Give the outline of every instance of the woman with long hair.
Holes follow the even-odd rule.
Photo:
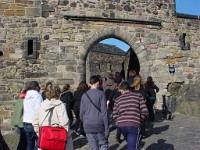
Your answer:
[[[44,101],[46,99],[45,94],[49,85],[50,87],[52,85],[52,81],[51,83],[50,81],[46,83],[44,90],[42,93],[42,97]]]
[[[74,104],[73,99],[73,94],[70,90],[70,86],[69,84],[65,84],[63,87],[62,92],[60,96],[60,100],[65,104],[67,112],[67,114],[69,118],[70,124],[70,128],[72,127],[73,121],[73,111],[72,113],[73,107],[73,102]]]
[[[147,96],[146,91],[144,87],[142,82],[142,78],[141,75],[136,75],[134,78],[134,79],[130,86],[131,87],[131,91],[140,93],[143,97],[146,103],[146,98]],[[145,119],[143,119],[142,121],[141,119],[140,129],[141,127],[140,134],[140,140],[146,136],[146,132]]]
[[[79,115],[80,109],[80,104],[82,95],[88,90],[88,85],[85,83],[87,82],[81,81],[78,86],[76,91],[74,93],[74,106],[73,108],[76,119],[75,124],[75,132],[76,134],[85,135],[83,128],[82,121],[81,123]],[[79,127],[80,125],[80,129]]]
[[[131,89],[131,91],[137,92],[141,93],[145,100],[146,100],[146,92],[142,82],[142,78],[141,75],[136,75],[134,78],[134,79],[130,85]]]

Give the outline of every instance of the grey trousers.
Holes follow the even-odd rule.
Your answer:
[[[108,141],[105,137],[105,134],[103,133],[86,133],[86,135],[90,148],[90,150],[108,150]]]

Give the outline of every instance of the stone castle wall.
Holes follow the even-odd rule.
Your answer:
[[[103,77],[108,77],[108,74],[111,73],[112,73],[114,76],[115,72],[120,72],[122,69],[122,63],[124,62],[125,58],[125,56],[114,55],[110,54],[110,55],[103,53],[94,52],[90,52],[88,56],[89,60],[88,64],[89,64],[90,75],[101,75]]]
[[[90,48],[100,41],[106,38],[114,37],[123,41],[130,45],[137,55],[140,65],[140,73],[145,80],[147,76],[151,75],[161,90],[158,95],[160,103],[162,100],[162,95],[166,93],[166,88],[169,83],[174,82],[183,82],[187,83],[198,80],[200,72],[199,67],[199,52],[200,44],[199,37],[200,31],[199,27],[200,22],[198,19],[182,18],[177,17],[175,11],[175,4],[174,0],[136,0],[132,1],[124,0],[80,1],[72,0],[52,0],[48,1],[32,0],[1,0],[0,5],[0,50],[3,54],[0,58],[0,124],[5,133],[12,131],[10,120],[12,109],[22,88],[28,81],[35,80],[40,82],[42,89],[47,81],[53,81],[61,86],[67,83],[71,85],[72,89],[75,89],[79,82],[85,78],[85,74],[89,72],[86,68],[86,59]],[[169,74],[168,64],[175,64],[175,74]],[[183,42],[182,46],[179,41]]]

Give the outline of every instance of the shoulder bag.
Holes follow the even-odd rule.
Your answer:
[[[51,125],[52,126],[41,126],[44,121],[50,112],[52,113],[53,111],[53,109],[49,110],[49,111],[44,119],[41,124],[39,128],[38,146],[38,147],[45,150],[64,150],[65,148],[66,143],[67,139],[67,130],[65,128],[61,127],[55,127]]]
[[[87,93],[88,92],[85,93],[88,98],[95,108],[101,113],[101,109],[100,108],[96,106]]]

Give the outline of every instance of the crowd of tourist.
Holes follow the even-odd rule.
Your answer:
[[[51,82],[47,82],[42,94],[40,94],[40,84],[36,81],[31,81],[28,86],[24,88],[22,92],[19,96],[19,100],[17,100],[12,118],[12,125],[18,129],[20,134],[19,142],[16,150],[35,150],[40,149],[37,144],[39,133],[39,126],[48,126],[56,124],[57,126],[65,128],[67,131],[67,138],[65,149],[70,150],[74,149],[72,136],[71,135],[72,132],[78,136],[83,136],[87,138],[89,146],[91,150],[107,150],[109,147],[108,139],[110,130],[117,129],[116,138],[117,142],[121,144],[123,137],[127,142],[127,150],[137,150],[139,139],[145,136],[145,120],[148,119],[152,121],[156,118],[155,117],[153,108],[156,100],[156,93],[160,90],[154,83],[152,77],[148,77],[146,82],[143,85],[142,77],[133,70],[132,69],[126,82],[119,71],[114,74],[109,74],[108,77],[102,77],[99,75],[92,76],[88,84],[84,81],[80,82],[76,90],[72,92],[69,84],[64,85],[62,89],[57,85]]]

